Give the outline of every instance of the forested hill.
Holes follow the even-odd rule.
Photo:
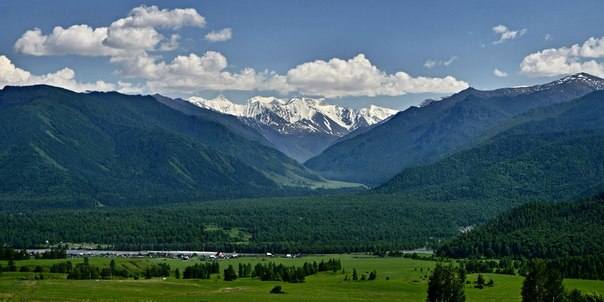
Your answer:
[[[319,155],[307,161],[305,165],[329,178],[358,182],[374,185],[382,184],[396,175],[404,169],[432,163],[468,147],[490,130],[529,110],[567,102],[604,88],[604,79],[586,74],[575,74],[550,83],[528,87],[506,88],[489,91],[482,91],[470,88],[438,101],[431,102],[421,107],[412,107],[394,116],[387,121],[361,134],[344,138],[331,146]]]
[[[531,203],[512,210],[484,225],[477,228],[446,243],[438,249],[438,254],[445,256],[458,257],[499,257],[506,256],[552,258],[561,258],[569,256],[599,255],[604,254],[604,193],[592,199],[570,203]]]
[[[222,125],[198,115],[187,114],[164,105],[151,96],[130,96],[117,93],[77,93],[58,88],[40,85],[27,87],[6,87],[0,91],[0,203],[0,209],[56,207],[122,206],[234,197],[285,194],[325,184],[324,180],[281,153],[260,143],[241,136]]]
[[[510,207],[522,202],[543,200],[547,201],[574,200],[592,192],[596,188],[601,185],[604,178],[604,107],[604,92],[598,91],[569,103],[555,105],[545,109],[541,109],[519,117],[513,121],[513,126],[471,149],[456,154],[428,166],[407,169],[376,190],[383,193],[396,193],[418,198],[447,201],[464,200],[482,201],[486,206]]]

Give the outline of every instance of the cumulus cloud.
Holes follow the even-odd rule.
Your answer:
[[[429,59],[424,63],[424,67],[428,68],[429,69],[439,66],[444,66],[446,67],[450,65],[458,59],[458,57],[457,56],[453,56],[446,60],[437,60]]]
[[[455,92],[467,88],[468,84],[449,76],[442,78],[413,77],[402,71],[390,74],[380,70],[367,59],[362,53],[350,59],[346,60],[335,58],[328,61],[318,60],[301,64],[287,72],[287,83],[292,86],[298,91],[305,94],[329,97],[358,96],[376,96],[381,95],[394,96],[409,93],[422,93],[427,92],[446,93]]]
[[[180,55],[167,62],[153,56],[139,56],[135,58],[117,58],[124,76],[146,80],[149,91],[172,91],[182,93],[186,92],[190,93],[207,90],[275,91],[282,94],[293,92],[310,95],[329,97],[360,96],[376,96],[381,95],[394,96],[409,93],[422,93],[426,92],[447,93],[454,92],[467,88],[469,84],[449,76],[443,78],[413,77],[401,71],[392,74],[388,74],[378,69],[362,53],[348,60],[336,58],[326,61],[318,60],[301,64],[291,69],[284,75],[271,71],[257,71],[251,68],[245,68],[234,72],[228,70],[228,59],[219,52],[209,51],[201,54]]]
[[[493,74],[497,77],[507,77],[508,75],[508,73],[497,68],[496,67],[493,71]]]
[[[106,46],[102,43],[107,37],[108,29],[104,27],[94,29],[86,25],[74,25],[67,28],[56,26],[51,33],[45,36],[40,29],[36,28],[27,31],[19,38],[15,44],[15,50],[20,53],[37,56],[54,55],[71,54],[87,56],[102,56],[117,55],[120,51]]]
[[[225,28],[219,31],[212,31],[207,34],[206,33],[205,39],[211,42],[222,42],[230,40],[232,37],[232,29],[230,28]]]
[[[156,6],[145,6],[143,5],[132,9],[129,15],[125,18],[120,19],[112,23],[111,26],[116,27],[154,27],[176,29],[187,26],[204,27],[206,24],[205,18],[199,14],[194,8],[180,9],[179,8],[170,10],[166,9],[160,9]]]
[[[15,42],[15,50],[20,53],[38,56],[50,55],[108,56],[113,57],[139,54],[143,51],[156,50],[172,50],[177,47],[178,37],[173,35],[168,39],[158,32],[158,29],[168,29],[175,30],[186,26],[205,27],[205,18],[194,9],[175,9],[171,10],[161,9],[155,6],[141,6],[133,9],[127,17],[116,20],[108,27],[93,28],[85,24],[75,25],[65,28],[57,25],[50,34],[43,34],[41,30],[37,28],[27,31]]]
[[[493,42],[493,44],[500,44],[505,42],[509,40],[513,40],[524,35],[525,34],[527,30],[526,29],[514,30],[509,29],[507,26],[501,24],[496,26],[492,27],[493,32],[499,36],[498,40]]]
[[[87,83],[79,82],[75,79],[75,72],[69,68],[64,68],[55,72],[41,75],[35,75],[30,72],[15,66],[8,57],[0,54],[0,88],[10,85],[17,86],[44,84],[60,87],[75,91],[121,91],[125,93],[133,93],[140,92],[141,89],[130,83],[124,82],[120,82],[116,84],[99,81]]]
[[[117,74],[127,79],[143,83],[146,92],[172,92],[183,93],[210,90],[274,91],[283,94],[294,92],[304,94],[327,97],[364,96],[394,96],[409,93],[451,93],[467,88],[468,84],[451,76],[441,77],[414,77],[402,71],[387,73],[377,68],[362,53],[350,59],[333,58],[327,61],[319,60],[303,63],[282,74],[267,70],[258,71],[252,68],[231,69],[225,56],[218,52],[210,51],[178,55],[169,61],[161,56],[160,51],[173,51],[178,48],[180,36],[172,32],[169,38],[164,36],[166,30],[175,30],[185,26],[202,28],[206,25],[205,18],[194,9],[160,9],[155,6],[142,6],[132,9],[126,17],[116,20],[106,27],[93,28],[84,24],[64,28],[57,25],[48,35],[36,28],[25,32],[15,44],[15,49],[20,53],[38,56],[57,55],[106,56],[117,68]],[[104,82],[86,83],[77,83],[73,70],[67,69],[48,75],[36,76],[14,67],[10,74],[11,82],[25,84],[39,82],[49,83],[76,90],[106,90],[110,89],[135,90],[140,87],[122,82],[110,84]],[[226,41],[232,37],[232,29],[227,28],[209,33],[205,37],[210,41]],[[448,66],[458,58],[452,57],[446,61],[435,61],[435,65]],[[23,76],[24,80],[12,81]]]
[[[530,54],[524,58],[520,65],[521,72],[529,75],[542,76],[554,76],[585,72],[600,76],[604,76],[604,66],[599,60],[604,57],[604,37],[598,38],[591,37],[581,44],[577,44],[567,47],[554,48],[546,49]]]
[[[272,72],[266,71],[258,72],[251,68],[245,68],[237,72],[227,71],[228,63],[227,58],[219,52],[209,51],[199,55],[194,53],[186,55],[180,55],[167,62],[152,56],[144,56],[121,58],[114,58],[115,62],[121,64],[121,71],[124,76],[145,80],[149,91],[197,92],[204,90],[235,90],[250,91],[254,90],[275,91],[286,93],[292,90],[287,86],[284,77]]]

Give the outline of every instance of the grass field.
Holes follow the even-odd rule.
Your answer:
[[[300,265],[305,262],[325,260],[331,258],[340,259],[346,272],[350,273],[354,267],[359,273],[377,270],[378,276],[377,281],[344,281],[344,273],[320,273],[306,278],[306,282],[295,284],[279,282],[268,282],[247,278],[242,278],[229,282],[224,281],[217,275],[209,280],[183,280],[170,277],[165,279],[155,278],[148,280],[66,280],[65,275],[45,273],[46,280],[33,280],[33,273],[11,273],[5,272],[0,274],[0,301],[197,301],[347,301],[424,301],[427,284],[426,277],[436,262],[403,258],[382,258],[360,255],[330,255],[326,256],[312,256],[294,259],[276,258],[272,259],[252,258],[242,258],[220,261],[221,271],[231,263],[236,267],[239,262],[254,263],[261,261],[273,261],[290,265]],[[486,279],[492,278],[495,282],[495,287],[478,290],[467,284],[466,289],[467,302],[487,301],[508,302],[520,301],[520,290],[523,277],[492,274],[485,274]],[[117,258],[117,265],[126,267],[131,271],[140,271],[151,262],[168,262],[173,270],[177,268],[183,269],[199,260],[184,260],[146,258],[128,259]],[[586,292],[604,292],[604,281],[578,280],[566,280],[565,284],[568,289],[577,288]],[[48,266],[64,260],[31,260],[17,261],[17,266]],[[90,263],[101,266],[108,265],[110,258],[90,258]],[[269,294],[270,289],[276,285],[282,285],[286,294],[281,295]],[[467,280],[475,280],[477,275],[469,274]],[[70,259],[75,265],[83,259]],[[5,267],[6,261],[0,262]]]

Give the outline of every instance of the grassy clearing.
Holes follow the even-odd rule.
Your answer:
[[[275,282],[265,282],[244,277],[231,282],[225,282],[217,275],[209,280],[179,280],[172,277],[164,279],[156,278],[149,280],[66,280],[64,275],[46,274],[47,280],[19,280],[33,277],[33,273],[1,273],[0,278],[0,300],[13,301],[207,301],[339,301],[345,302],[356,301],[424,301],[427,284],[426,277],[436,262],[397,258],[379,258],[361,255],[328,255],[326,256],[312,256],[294,259],[274,258],[243,258],[221,261],[221,270],[231,264],[236,267],[239,263],[255,263],[261,261],[273,261],[290,265],[300,265],[305,262],[325,260],[331,258],[340,258],[347,273],[351,273],[354,267],[360,273],[376,270],[378,274],[377,281],[344,281],[344,273],[321,273],[306,278],[306,282],[298,284]],[[484,274],[487,279],[492,278],[495,282],[495,287],[478,290],[467,284],[466,289],[467,302],[485,301],[512,302],[520,301],[520,289],[523,277],[492,274]],[[172,269],[178,268],[182,269],[199,261],[197,260],[151,259],[147,258],[129,259],[118,258],[116,262],[134,272],[143,270],[145,266],[152,262],[168,262]],[[578,280],[565,280],[566,288],[577,288],[587,292],[597,291],[604,292],[604,281]],[[17,262],[17,266],[46,266],[66,260],[26,260]],[[286,295],[273,295],[268,292],[276,285],[282,285]],[[108,265],[110,258],[91,258],[90,263],[98,265]],[[469,274],[468,280],[475,280],[477,275]],[[71,259],[76,264],[83,259]],[[0,263],[6,265],[6,261]]]

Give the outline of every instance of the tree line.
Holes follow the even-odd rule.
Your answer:
[[[520,292],[523,302],[604,302],[604,297],[597,293],[583,293],[577,290],[566,291],[563,285],[563,277],[559,269],[554,263],[539,259],[535,259],[528,262],[526,275]],[[429,278],[426,300],[428,302],[465,302],[466,299],[465,294],[466,272],[463,266],[437,264]],[[474,287],[481,288],[488,285],[480,273]]]

